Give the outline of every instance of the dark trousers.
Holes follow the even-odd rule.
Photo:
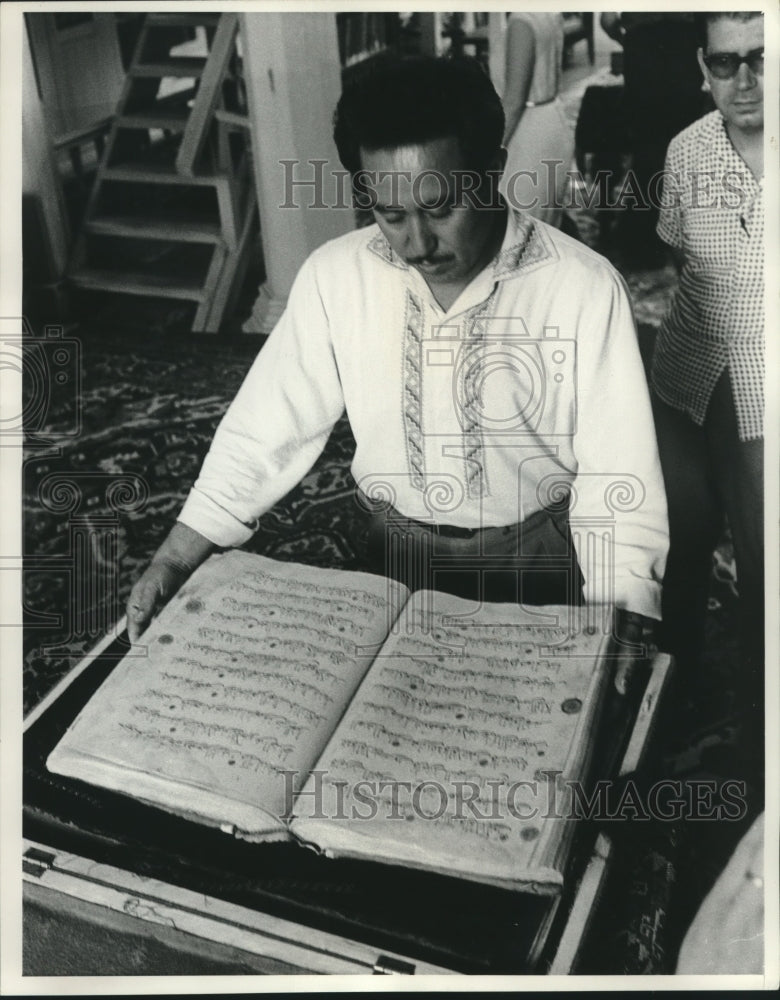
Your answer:
[[[582,603],[582,577],[569,529],[568,511],[539,510],[521,524],[479,529],[469,534],[449,534],[450,529],[422,523],[405,517],[392,507],[373,515],[368,536],[368,559],[373,571],[400,581],[412,590],[439,590],[476,601],[514,602],[537,605],[548,604],[576,605]]]
[[[729,521],[734,548],[739,596],[740,647],[742,656],[740,690],[744,709],[754,711],[762,706],[764,637],[763,439],[740,442],[729,375],[726,371],[716,386],[703,428],[694,424],[687,416],[653,396],[656,428],[669,508],[670,548],[664,581],[662,637],[663,645],[677,656],[683,670],[698,663],[702,650],[713,552],[722,531],[724,515]]]

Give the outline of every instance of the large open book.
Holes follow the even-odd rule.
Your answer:
[[[609,681],[605,647],[610,631],[611,609],[478,604],[438,592],[409,592],[391,580],[369,574],[322,570],[235,551],[212,557],[200,567],[93,696],[47,760],[49,770],[110,789],[253,841],[295,838],[334,857],[346,856],[420,867],[494,884],[554,892],[561,885],[572,824],[570,782],[585,779],[599,711]]]

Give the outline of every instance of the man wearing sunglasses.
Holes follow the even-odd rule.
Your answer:
[[[701,651],[712,554],[727,516],[736,560],[742,654],[738,682],[746,734],[754,740],[750,757],[760,761],[763,717],[763,417],[764,413],[763,146],[763,17],[759,12],[719,13],[700,14],[699,65],[717,108],[674,137],[667,156],[658,233],[672,248],[681,273],[678,289],[660,330],[653,361],[652,376],[657,433],[669,505],[671,547],[664,582],[663,615],[666,640],[695,687],[695,665]]]

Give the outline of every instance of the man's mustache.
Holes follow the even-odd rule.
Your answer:
[[[454,259],[452,255],[437,255],[433,256],[413,257],[406,257],[405,259],[408,264],[417,265],[421,264],[426,265],[436,264],[448,262]]]

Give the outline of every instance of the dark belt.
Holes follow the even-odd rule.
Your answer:
[[[421,529],[431,534],[458,539],[471,539],[483,532],[504,532],[509,533],[518,527],[516,524],[506,525],[488,525],[471,528],[439,523],[419,521],[402,514],[394,509],[385,514],[387,522],[395,523],[401,527],[407,526],[413,529]]]
[[[472,538],[483,529],[479,527],[473,528],[467,528],[451,525],[417,521],[417,520],[402,516],[398,519],[403,523],[409,524],[419,528],[425,529],[431,533],[446,537],[467,539]]]
[[[481,531],[491,528],[504,526],[485,526],[469,528],[452,525],[420,521],[404,515],[393,507],[386,507],[383,513],[385,519],[396,523],[403,527],[405,525],[444,537],[463,539],[471,539]],[[358,487],[359,501],[361,506],[367,510],[371,510],[372,502]]]

